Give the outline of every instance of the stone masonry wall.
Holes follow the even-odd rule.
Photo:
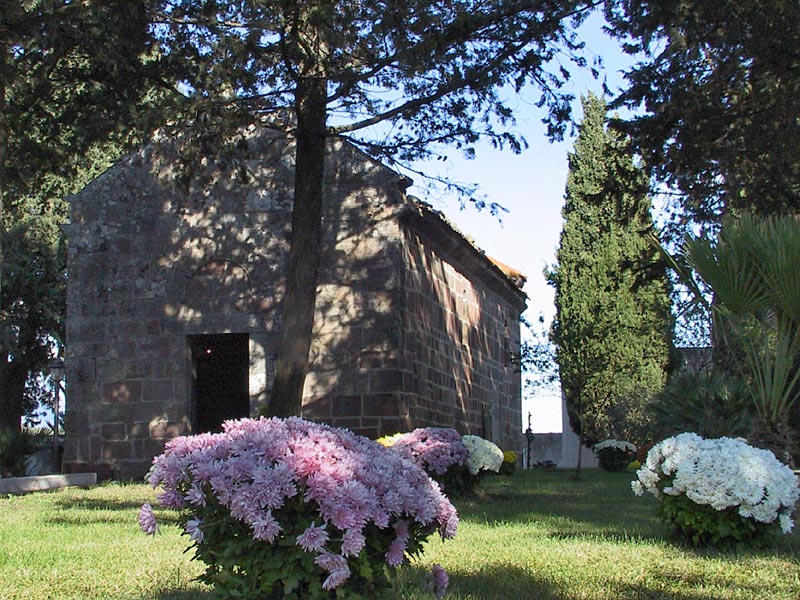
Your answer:
[[[293,157],[287,140],[274,136],[252,137],[250,154],[244,162],[252,177],[244,184],[236,175],[214,172],[205,185],[186,191],[175,184],[173,164],[149,148],[124,159],[72,199],[72,223],[66,228],[69,242],[67,361],[69,390],[65,463],[69,470],[95,470],[101,475],[140,476],[171,437],[193,432],[189,335],[232,332],[249,334],[251,414],[264,402],[273,370],[293,184]],[[389,306],[399,280],[389,241],[398,239],[396,220],[390,218],[402,199],[407,181],[340,142],[332,142],[326,169],[325,257],[319,291],[316,338],[306,392],[305,416],[331,421],[370,433],[383,432],[382,421],[393,418],[395,403],[374,399],[385,392],[391,397],[393,370],[366,372],[371,364],[397,354],[393,339],[382,339],[397,329]]]
[[[432,212],[422,207],[420,213],[407,212],[404,231],[404,257],[406,265],[403,304],[403,345],[405,388],[408,410],[417,424],[454,427],[460,432],[476,434],[493,441],[505,449],[521,450],[521,377],[514,359],[514,352],[518,356],[520,340],[519,319],[525,304],[525,296],[484,257]]]
[[[214,167],[200,173],[189,189],[177,185],[174,159],[149,147],[122,160],[72,199],[72,223],[65,228],[69,243],[68,266],[66,468],[73,471],[93,470],[101,476],[140,477],[170,438],[195,432],[190,335],[231,333],[248,334],[250,412],[254,417],[266,400],[273,374],[289,238],[294,169],[292,144],[278,135],[253,132],[234,172]],[[521,420],[520,379],[511,358],[519,349],[519,319],[525,295],[442,218],[405,197],[408,180],[375,162],[344,142],[331,140],[326,162],[322,260],[309,369],[304,392],[303,415],[373,437],[426,425],[451,426],[492,439],[505,448],[517,449]]]

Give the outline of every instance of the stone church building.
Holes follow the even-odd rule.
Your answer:
[[[123,159],[71,199],[71,222],[65,229],[68,240],[67,378],[69,389],[64,463],[67,471],[95,471],[101,476],[141,477],[168,440],[179,435],[218,430],[225,419],[256,415],[267,399],[274,369],[284,286],[283,268],[289,247],[293,180],[293,143],[277,133],[251,131],[240,156],[209,166],[187,186],[169,153],[149,146]],[[411,181],[371,159],[343,140],[330,140],[326,162],[323,253],[309,370],[304,391],[303,416],[374,437],[423,426],[448,426],[491,439],[504,448],[521,449],[520,316],[525,307],[522,275],[489,259],[434,210],[404,193]]]

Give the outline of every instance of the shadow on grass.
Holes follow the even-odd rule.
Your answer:
[[[657,517],[657,502],[651,497],[636,498],[629,487],[633,475],[626,473],[608,473],[597,470],[587,471],[580,480],[573,480],[571,471],[549,471],[532,470],[517,472],[510,477],[491,477],[484,480],[478,494],[455,500],[461,520],[487,525],[506,523],[537,523],[552,531],[554,536],[591,536],[648,540],[662,540],[666,532]]]
[[[529,571],[513,565],[490,565],[473,573],[449,572],[450,581],[445,598],[468,598],[478,600],[524,600],[537,599],[547,600],[564,598],[563,594],[548,583]],[[410,565],[403,568],[398,580],[400,584],[397,588],[396,600],[430,600],[433,596],[428,584],[430,580],[430,571],[418,565]]]
[[[615,590],[617,597],[629,600],[705,600],[716,597],[714,583],[707,580],[708,573],[688,571],[659,564],[660,567],[651,569],[638,581],[634,583],[624,583]],[[765,600],[773,598],[779,593],[772,582],[767,580],[737,579],[735,584],[736,598],[751,598],[755,600]],[[797,590],[789,592],[793,597]],[[781,594],[781,598],[789,597]],[[725,598],[729,597],[726,592]]]
[[[446,598],[478,600],[571,600],[586,597],[586,590],[572,590],[548,580],[546,572],[540,574],[512,565],[491,565],[472,573],[449,572],[450,582]],[[708,591],[685,589],[677,591],[664,588],[675,587],[674,582],[655,577],[644,582],[633,584],[621,584],[617,587],[611,581],[605,591],[608,595],[602,597],[616,597],[628,600],[709,600]],[[424,587],[428,575],[421,567],[409,567],[404,576],[404,584],[399,590],[396,600],[430,600],[431,592]],[[754,586],[752,598],[766,598],[764,589]],[[689,587],[703,582],[680,582]]]
[[[695,555],[726,560],[746,555],[752,557],[796,558],[800,553],[800,534],[785,535],[777,534],[769,539],[764,549],[747,549],[739,550],[727,548],[711,551],[690,547],[671,534],[658,517],[658,501],[650,496],[636,497],[631,490],[630,483],[635,477],[632,473],[609,473],[596,468],[583,471],[581,479],[575,481],[572,470],[543,471],[539,470],[518,471],[510,477],[489,477],[483,481],[478,493],[455,500],[461,520],[491,527],[512,524],[533,524],[553,539],[594,539],[669,544]]]
[[[64,510],[112,511],[120,511],[139,510],[143,503],[136,501],[91,498],[81,497],[59,499],[55,504],[56,508]]]
[[[142,599],[143,600],[218,600],[219,596],[212,590],[178,590],[172,591],[166,590]]]
[[[564,598],[561,592],[546,581],[537,577],[531,572],[513,565],[490,565],[474,573],[464,574],[452,573],[450,589],[452,594],[487,600],[501,599],[506,600],[519,600],[535,598],[544,600]]]
[[[119,498],[98,498],[87,495],[79,495],[59,499],[54,504],[55,511],[46,518],[48,524],[73,525],[116,523],[124,521],[136,522],[137,515],[143,503],[138,500],[128,500]],[[162,508],[154,504],[154,508],[159,524],[178,524],[178,512]]]

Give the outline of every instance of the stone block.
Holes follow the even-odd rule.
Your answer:
[[[102,462],[113,464],[120,461],[130,460],[133,456],[133,444],[129,441],[103,441],[101,454]]]
[[[382,350],[366,349],[359,352],[356,365],[358,369],[367,369],[396,368],[400,365],[399,354],[398,350]]]
[[[142,395],[141,400],[146,403],[151,402],[159,402],[163,403],[174,397],[174,388],[172,379],[161,379],[157,380],[146,380],[142,382]]]
[[[338,417],[340,418],[334,417],[330,422],[331,426],[338,427],[353,430],[355,430],[361,427],[361,421],[360,417]]]
[[[403,372],[398,370],[386,369],[371,370],[369,376],[369,390],[370,394],[383,393],[392,393],[404,391],[403,386]]]
[[[359,395],[340,395],[332,398],[331,405],[331,413],[333,418],[348,417],[358,417],[362,415],[362,397]]]
[[[141,399],[142,386],[141,381],[133,380],[128,380],[124,381],[118,381],[104,385],[102,391],[102,403],[111,404],[137,402]]]
[[[101,426],[101,434],[104,439],[114,441],[125,440],[127,437],[127,428],[125,423],[106,423]]]
[[[387,394],[371,394],[364,397],[363,404],[363,415],[366,417],[393,417],[400,416],[398,401],[398,396],[394,394],[385,393]]]
[[[359,435],[366,437],[370,439],[376,439],[380,436],[378,427],[358,427],[356,428],[352,428],[353,432]]]
[[[135,461],[133,462],[123,462],[115,465],[115,476],[118,480],[140,482],[143,480],[149,469],[150,465],[150,461]]]
[[[352,370],[351,371],[342,373],[338,379],[337,392],[343,395],[359,395],[369,392],[369,375],[367,371],[363,370],[358,371]]]
[[[125,379],[124,372],[124,365],[122,361],[113,357],[111,353],[111,349],[107,347],[102,354],[97,356],[95,365],[97,382],[113,382]]]
[[[70,462],[76,462],[81,458],[79,447],[81,443],[85,443],[85,439],[74,437],[72,437],[65,440],[64,447],[63,459],[65,463]]]
[[[129,424],[128,434],[130,439],[138,440],[139,439],[145,439],[150,437],[150,427],[148,422],[134,422]]]
[[[143,440],[144,448],[143,452],[145,457],[155,457],[163,453],[166,443],[170,440],[164,439],[156,439],[150,438]],[[146,469],[149,468],[150,458],[147,463]]]
[[[322,372],[314,371],[307,374],[304,387],[304,397],[318,397],[334,393],[337,385],[339,375],[339,371],[324,371]]]
[[[103,442],[102,438],[95,436],[89,437],[88,457],[90,463],[97,463],[101,461],[102,456],[102,452]]]
[[[317,421],[328,421],[332,415],[332,404],[330,396],[322,396],[324,397],[310,398],[305,398],[302,410],[302,414],[304,418]]]
[[[155,377],[155,373],[159,366],[165,362],[152,357],[139,355],[139,356],[125,360],[123,373],[124,378],[129,379],[149,379]]]
[[[411,424],[408,419],[400,418],[382,418],[379,423],[378,432],[378,437],[386,435],[391,435],[400,432],[406,432],[412,429]]]
[[[154,439],[170,439],[181,436],[191,434],[190,428],[187,422],[178,422],[154,421],[149,424],[149,429],[150,437]]]
[[[111,467],[108,463],[90,462],[74,462],[72,463],[65,463],[64,470],[66,474],[81,473],[94,473],[97,477],[97,481],[107,480],[111,478]]]

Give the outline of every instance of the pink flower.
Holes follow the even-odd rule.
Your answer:
[[[409,533],[408,522],[403,520],[399,520],[394,526],[395,531],[397,538],[406,541],[409,539]]]
[[[390,566],[395,567],[403,563],[407,540],[399,537],[397,537],[390,545],[386,555],[386,561]]]
[[[257,540],[266,541],[272,543],[275,539],[282,529],[269,510],[265,515],[260,516],[251,523],[254,532],[252,537]]]
[[[168,489],[156,497],[158,501],[164,508],[180,509],[184,507],[184,499],[180,492],[173,489]]]
[[[328,590],[334,589],[346,581],[350,575],[349,567],[345,567],[344,569],[339,569],[332,572],[325,580],[322,585],[323,589]]]
[[[324,525],[317,527],[313,522],[303,533],[296,538],[297,544],[303,548],[306,552],[318,552],[323,548],[329,537]]]
[[[444,568],[438,564],[434,564],[432,570],[432,579],[430,587],[433,591],[434,595],[437,600],[441,600],[445,597],[446,590],[449,584],[449,578]]]
[[[155,515],[150,504],[146,503],[142,505],[138,517],[139,525],[143,532],[150,535],[154,535],[158,530],[158,526]]]
[[[455,537],[457,532],[458,524],[459,520],[457,514],[453,514],[448,517],[446,523],[440,529],[440,533],[443,538],[447,539]]]
[[[465,465],[469,454],[461,436],[455,429],[430,427],[426,428],[419,428],[403,435],[394,443],[391,449],[433,475],[444,475],[453,465]]]
[[[344,556],[357,556],[366,545],[366,538],[361,530],[351,529],[345,532],[343,536],[341,551]]]
[[[193,483],[189,490],[185,496],[185,500],[190,504],[199,507],[206,507],[206,500],[204,492]]]
[[[390,567],[403,563],[410,539],[421,540],[437,529],[444,538],[454,535],[458,521],[456,511],[439,487],[423,470],[397,453],[352,432],[295,418],[246,419],[225,422],[223,434],[208,434],[172,439],[163,454],[155,459],[149,478],[150,484],[164,488],[160,499],[167,505],[189,513],[185,532],[197,543],[203,542],[203,519],[221,510],[224,518],[235,519],[251,527],[253,539],[274,544],[282,532],[307,552],[317,553],[314,563],[326,573],[325,589],[333,589],[345,583],[350,575],[347,557],[361,557],[366,546],[376,543],[380,537],[372,532],[394,527],[394,539],[384,553]],[[427,467],[437,472],[460,457],[455,430],[427,429],[415,434],[417,454],[428,458]],[[155,517],[143,509],[139,522],[147,533],[155,532]],[[325,550],[331,539],[337,540],[338,555]],[[306,518],[317,520],[303,530],[299,528]]]
[[[329,573],[339,570],[348,569],[346,558],[338,554],[334,554],[330,552],[324,551],[315,558],[315,563]]]
[[[350,570],[346,560],[343,556],[327,552],[323,552],[315,558],[315,563],[326,571],[330,573],[323,583],[323,589],[330,590],[336,588],[347,580],[350,575]]]
[[[189,535],[192,540],[198,543],[202,543],[204,536],[203,532],[201,528],[202,520],[198,519],[191,519],[187,521],[185,528],[185,532]]]

